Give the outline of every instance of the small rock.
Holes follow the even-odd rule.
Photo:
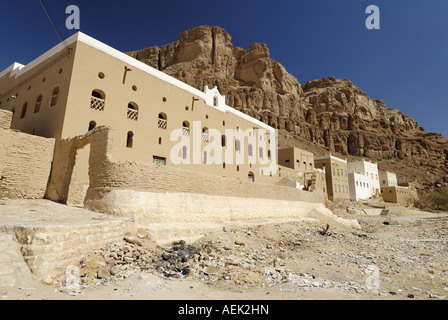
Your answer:
[[[432,298],[436,299],[443,300],[447,297],[443,296],[442,296],[434,294],[430,294],[429,297]]]
[[[289,292],[293,292],[295,291],[293,287],[291,286],[285,285],[287,286],[283,286],[281,289],[282,291]]]
[[[132,270],[126,270],[123,275],[124,278],[128,278],[134,274],[134,271]]]
[[[36,289],[32,287],[27,288],[23,287],[19,287],[19,290],[27,291],[31,291]]]
[[[106,267],[102,267],[104,268],[100,268],[97,273],[97,278],[102,279],[106,279],[110,278],[111,274],[109,269]]]
[[[209,266],[204,269],[204,273],[211,275],[214,274],[218,274],[224,271],[222,270],[224,269],[217,267],[213,266]]]
[[[117,265],[118,266],[114,266],[110,271],[111,276],[112,275],[116,275],[117,273],[121,271],[121,267]]]
[[[412,294],[408,294],[407,297],[410,298],[414,298],[414,295]]]

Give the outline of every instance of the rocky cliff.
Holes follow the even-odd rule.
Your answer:
[[[401,177],[400,181],[416,181],[418,186],[427,188],[448,183],[448,140],[439,134],[427,132],[413,119],[405,115],[401,111],[387,108],[383,101],[370,98],[359,88],[347,79],[337,79],[332,76],[310,81],[302,85],[278,62],[271,58],[269,50],[265,44],[254,43],[247,50],[233,46],[230,35],[220,27],[200,26],[180,34],[179,40],[161,47],[154,46],[127,54],[202,91],[206,84],[210,87],[217,86],[221,93],[225,95],[227,104],[278,129],[280,133],[280,147],[297,146],[321,154],[330,151],[335,154],[350,159],[367,158],[379,163],[380,168],[395,171]]]

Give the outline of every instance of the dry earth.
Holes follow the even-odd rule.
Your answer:
[[[379,215],[385,203],[361,203],[344,202],[330,205],[335,214],[359,221],[362,231],[327,229],[324,223],[313,220],[287,221],[276,223],[251,224],[247,223],[230,224],[195,241],[186,243],[182,241],[159,247],[143,233],[129,234],[121,241],[108,244],[93,252],[88,252],[78,265],[81,271],[81,283],[77,292],[65,282],[55,287],[36,283],[26,287],[0,288],[0,300],[93,300],[128,299],[175,300],[253,300],[334,299],[393,300],[397,299],[448,300],[448,259],[447,255],[448,213],[432,213],[386,204],[390,215]]]

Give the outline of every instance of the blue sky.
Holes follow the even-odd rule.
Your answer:
[[[383,100],[389,108],[396,108],[415,119],[427,130],[448,136],[448,0],[326,0],[304,1],[300,0],[186,1],[154,1],[130,0],[124,1],[46,0],[66,38],[77,31],[65,29],[65,21],[69,15],[64,12],[68,5],[77,5],[80,10],[81,31],[121,51],[131,51],[155,45],[163,45],[177,40],[181,31],[201,25],[221,26],[231,34],[233,45],[247,49],[254,42],[266,43],[270,50],[271,57],[283,64],[290,73],[297,77],[300,83],[327,76],[349,79],[367,93],[370,98]],[[16,0],[2,3],[0,7],[0,34],[3,45],[0,51],[0,71],[15,62],[26,64],[58,43],[58,39],[38,0]],[[367,5],[377,5],[380,9],[380,30],[368,30],[364,24],[368,16],[365,12]]]

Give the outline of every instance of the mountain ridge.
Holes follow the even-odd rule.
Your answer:
[[[254,43],[247,49],[233,46],[231,36],[222,28],[215,26],[201,26],[181,32],[178,40],[160,47],[154,46],[131,52],[127,54],[202,91],[205,85],[212,87],[217,86],[219,91],[225,96],[228,105],[279,130],[279,147],[295,146],[312,151],[318,155],[330,152],[336,155],[354,160],[365,158],[377,162],[380,168],[396,172],[402,182],[414,182],[419,187],[426,190],[448,184],[448,140],[438,133],[428,132],[413,119],[397,109],[388,108],[382,100],[370,98],[364,91],[346,78],[337,79],[331,76],[313,80],[300,84],[296,77],[288,73],[283,65],[270,57],[269,47],[262,43]]]

